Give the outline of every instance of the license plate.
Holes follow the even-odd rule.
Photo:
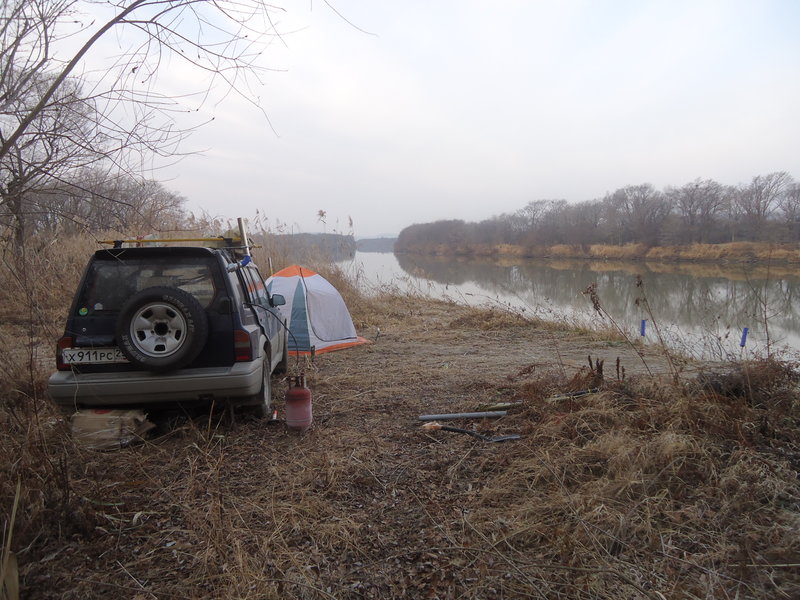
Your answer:
[[[129,362],[122,352],[117,348],[67,348],[62,351],[62,356],[64,364],[99,364],[122,363]]]

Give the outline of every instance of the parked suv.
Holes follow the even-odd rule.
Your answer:
[[[174,247],[116,247],[95,252],[86,269],[72,303],[64,333],[57,345],[57,371],[49,378],[48,391],[54,402],[66,412],[85,407],[157,407],[214,402],[253,407],[258,416],[269,414],[271,395],[271,373],[286,369],[288,354],[286,325],[276,306],[285,304],[284,297],[267,293],[263,278],[248,256],[236,256],[230,248]]]

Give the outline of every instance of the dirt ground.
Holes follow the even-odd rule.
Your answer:
[[[728,505],[690,497],[688,468],[703,470],[700,452],[689,439],[673,441],[668,483],[641,491],[643,476],[638,475],[611,491],[598,487],[615,463],[602,453],[600,426],[611,412],[597,404],[571,422],[569,437],[545,440],[539,426],[549,415],[542,409],[531,410],[530,400],[593,387],[601,381],[589,368],[589,358],[604,360],[605,379],[670,373],[664,356],[652,351],[643,358],[621,341],[592,340],[584,334],[542,329],[508,315],[435,302],[413,303],[396,301],[359,330],[374,343],[301,361],[290,369],[306,372],[313,394],[314,427],[303,435],[287,430],[283,424],[214,415],[172,423],[163,434],[140,445],[105,454],[75,447],[66,468],[71,484],[52,508],[53,526],[18,552],[22,597],[31,599],[158,598],[650,598],[759,596],[763,589],[800,591],[785,569],[776,569],[774,586],[744,565],[778,557],[738,555],[740,540],[723,539],[742,566],[725,570],[716,562],[729,557],[707,547],[705,539],[725,529],[688,531],[691,519],[714,520]],[[422,430],[419,414],[475,411],[487,403],[518,400],[528,407],[500,419],[449,423],[490,434],[521,434],[521,440],[490,444],[460,433]],[[798,520],[790,482],[768,501],[783,502]],[[641,441],[657,437],[655,407],[641,426]],[[784,540],[791,525],[767,533],[768,522],[758,524],[759,535]],[[275,405],[282,419],[284,383],[274,380]],[[567,446],[579,453],[567,465],[552,456]],[[556,418],[566,426],[571,410],[562,406]],[[619,411],[634,411],[616,395]]]

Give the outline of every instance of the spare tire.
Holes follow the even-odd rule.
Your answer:
[[[194,360],[204,346],[208,335],[208,321],[203,307],[194,296],[178,288],[164,287],[151,287],[138,292],[123,305],[116,323],[116,339],[121,351],[131,363],[147,370],[160,372],[182,368]]]

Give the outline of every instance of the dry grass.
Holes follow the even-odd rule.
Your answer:
[[[101,598],[110,592],[188,598],[275,598],[500,597],[637,598],[648,597],[793,597],[800,589],[795,565],[798,557],[798,405],[758,406],[739,383],[746,378],[773,382],[768,398],[794,395],[794,375],[773,380],[774,365],[738,365],[697,382],[691,392],[646,379],[607,383],[599,393],[572,398],[552,394],[588,382],[586,371],[565,381],[554,371],[515,370],[488,383],[454,364],[444,371],[437,357],[416,368],[379,348],[367,347],[350,356],[326,355],[313,373],[317,425],[305,437],[257,423],[188,422],[164,438],[114,454],[100,455],[73,446],[54,429],[47,435],[69,451],[72,506],[68,517],[58,511],[40,528],[32,546],[20,552],[23,584],[33,598]],[[521,403],[521,409],[499,422],[474,424],[481,430],[523,433],[522,441],[488,445],[456,434],[424,434],[414,424],[414,415],[429,410],[465,408],[465,397],[480,395],[488,384],[502,389],[504,397]],[[20,544],[31,542],[31,532],[19,531]],[[417,327],[439,328],[428,320]],[[469,327],[464,314],[455,320]]]
[[[696,244],[677,246],[659,246],[651,247],[645,244],[631,244],[619,245],[597,244],[586,246],[578,245],[526,246],[509,244],[489,245],[467,245],[449,246],[442,244],[432,244],[420,246],[416,251],[433,255],[466,255],[480,257],[541,257],[557,259],[585,259],[621,261],[644,260],[655,262],[666,262],[767,263],[781,265],[794,265],[800,262],[800,248],[795,244],[775,244],[764,242],[736,242],[721,244]]]
[[[800,594],[800,484],[800,410],[797,366],[775,361],[721,365],[673,384],[665,382],[664,358],[647,355],[654,377],[642,376],[635,353],[569,332],[547,331],[517,315],[388,294],[364,297],[334,268],[311,264],[343,291],[361,333],[380,326],[382,334],[377,342],[290,367],[306,369],[314,394],[315,427],[303,436],[256,421],[230,422],[218,414],[176,421],[147,443],[112,453],[96,453],[77,446],[40,393],[48,369],[26,366],[27,349],[19,353],[18,371],[9,371],[0,414],[0,514],[7,532],[18,480],[21,491],[13,539],[25,598],[49,598],[375,598],[795,598]],[[415,418],[421,413],[469,411],[488,401],[519,402],[505,419],[464,424],[484,433],[521,433],[522,440],[491,445],[453,432],[424,433]],[[45,338],[44,320],[19,318],[18,326]],[[607,359],[605,379],[587,367],[586,354]],[[29,314],[57,316],[64,310],[56,298]],[[611,374],[616,355],[629,368],[626,379]],[[76,273],[52,271],[52,282],[66,286]],[[597,393],[564,396],[600,385]]]
[[[800,262],[800,249],[794,244],[774,244],[763,242],[736,242],[724,244],[694,244],[687,246],[666,246],[651,248],[646,255],[647,260],[666,260],[670,261],[679,260],[697,261],[732,262],[770,262],[794,264]]]
[[[609,579],[598,571],[608,568],[668,597],[793,597],[800,590],[796,567],[800,543],[791,532],[798,526],[798,452],[796,376],[770,379],[778,366],[767,363],[756,366],[737,365],[719,378],[740,381],[747,372],[771,388],[768,395],[792,395],[792,407],[753,409],[753,400],[736,385],[729,385],[730,395],[719,394],[717,385],[700,384],[692,393],[646,381],[611,385],[599,394],[555,403],[528,395],[525,412],[516,418],[528,424],[526,447],[516,446],[506,471],[484,490],[483,507],[474,517],[486,524],[502,522],[501,542],[523,556],[533,552],[538,563],[594,568],[598,570],[561,578],[560,587],[553,589],[575,598],[583,588],[587,597],[603,597]],[[641,597],[641,590],[630,589],[621,597]]]

